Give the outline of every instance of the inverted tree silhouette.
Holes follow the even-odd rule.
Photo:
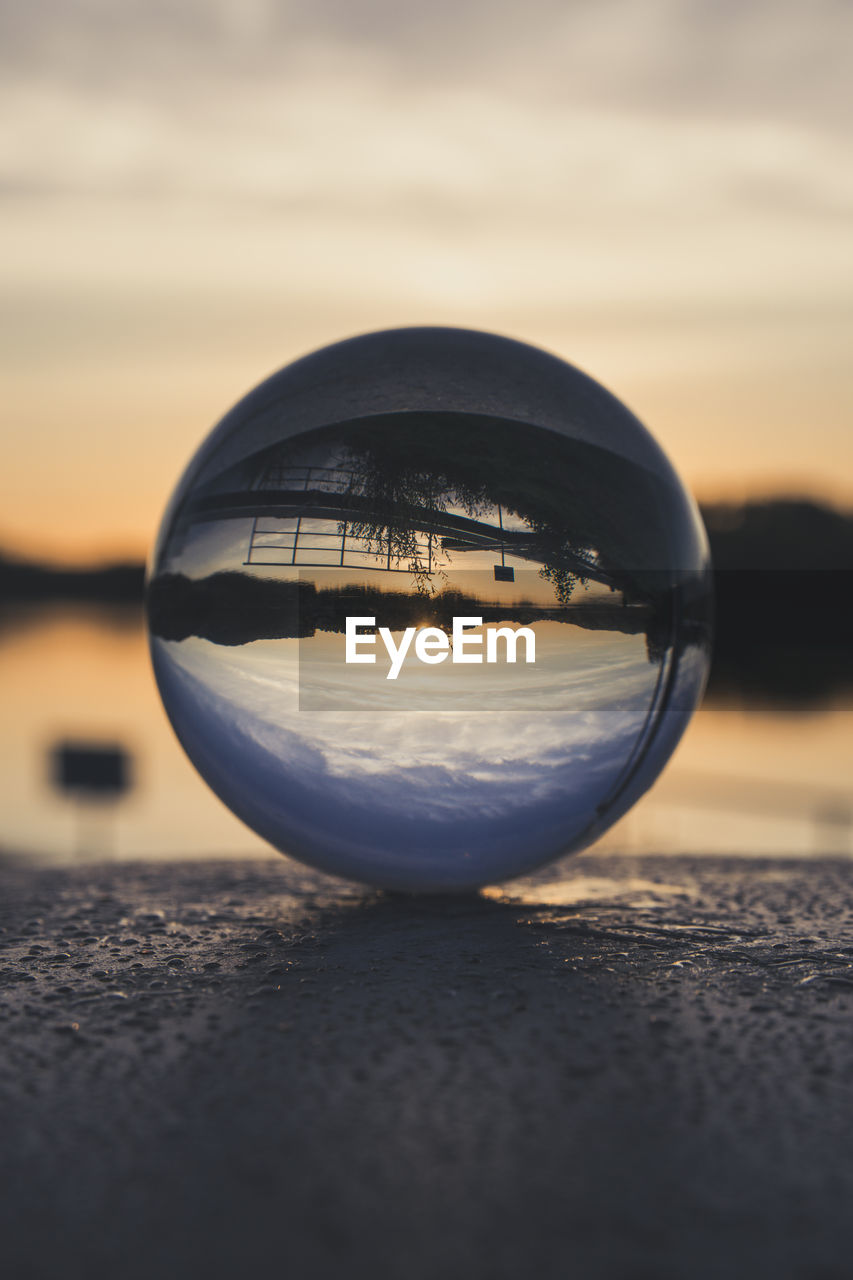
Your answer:
[[[433,562],[423,543],[451,557],[468,549],[505,547],[508,554],[527,560],[553,588],[556,609],[565,608],[581,582],[593,581],[619,594],[613,604],[642,607],[650,659],[659,660],[671,643],[674,623],[672,557],[674,493],[665,478],[599,445],[520,422],[471,414],[404,412],[342,422],[279,441],[222,469],[212,480],[192,491],[176,513],[176,524],[260,515],[336,520],[340,532],[389,562],[409,566],[416,598],[435,596],[446,584],[429,572]],[[156,577],[151,589],[166,632],[175,632],[164,615],[185,616],[192,596],[196,608],[212,607],[221,617],[214,628],[220,636],[228,632],[222,610],[237,606],[243,591],[230,575],[217,574],[194,587]],[[296,634],[281,628],[284,598],[272,580],[254,591],[251,608],[259,636]],[[607,609],[614,631],[636,626],[636,617]],[[517,517],[509,531],[497,528],[497,509]],[[293,475],[304,475],[304,487],[292,483]],[[248,627],[234,623],[237,634],[245,635]]]

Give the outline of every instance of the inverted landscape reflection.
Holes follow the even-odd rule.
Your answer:
[[[705,684],[709,648],[707,550],[694,507],[657,446],[626,410],[582,374],[530,348],[485,335],[429,330],[374,335],[329,349],[276,375],[232,411],[195,458],[165,518],[149,578],[148,609],[154,670],[174,728],[198,770],[233,811],[279,849],[332,872],[393,888],[464,888],[517,874],[597,838],[655,779],[683,731]],[[393,682],[379,644],[374,665],[347,666],[343,656],[346,619],[355,615],[387,627],[397,645],[407,629],[429,626],[449,637],[460,617],[472,644],[495,628],[527,627],[535,636],[536,662],[425,665],[409,652]],[[472,410],[509,377],[508,410],[535,388],[546,425]],[[338,387],[350,365],[354,379],[331,421],[316,427],[318,393],[328,414],[322,365],[330,350]],[[431,402],[391,412],[408,361],[408,400]],[[464,354],[463,389],[453,371]]]

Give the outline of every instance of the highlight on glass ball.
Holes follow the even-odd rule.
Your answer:
[[[702,694],[709,660],[709,570],[706,538],[695,505],[652,436],[618,400],[578,369],[534,347],[489,334],[442,327],[377,332],[329,346],[273,374],[232,409],[198,449],[167,508],[149,568],[147,603],[152,657],[160,692],[177,735],[201,775],[232,811],[280,851],[330,873],[390,889],[433,892],[470,889],[517,876],[594,841],[646,791],[664,767]]]

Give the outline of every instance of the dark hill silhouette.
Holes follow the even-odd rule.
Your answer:
[[[714,653],[708,697],[719,700],[735,699],[761,705],[813,706],[853,694],[853,516],[807,500],[779,499],[752,502],[739,506],[720,504],[702,508],[714,562],[716,610]]]
[[[53,566],[0,555],[0,608],[6,602],[49,601],[76,601],[103,604],[141,604],[144,587],[144,565],[137,563],[123,563],[82,568]]]
[[[714,567],[716,571],[747,570],[811,571],[816,570],[853,571],[853,516],[807,500],[777,499],[736,505],[719,504],[702,506],[701,510],[710,541]]]

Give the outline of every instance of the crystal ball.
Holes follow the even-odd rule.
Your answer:
[[[490,334],[446,328],[408,328],[368,334],[326,347],[274,373],[229,411],[193,456],[167,508],[148,569],[147,607],[151,652],[160,693],[175,732],[201,776],[234,813],[280,851],[327,872],[389,889],[434,892],[466,890],[516,876],[596,840],[654,782],[676,745],[702,693],[709,663],[709,564],[706,538],[696,506],[653,437],[616,398],[580,370],[532,346]]]

